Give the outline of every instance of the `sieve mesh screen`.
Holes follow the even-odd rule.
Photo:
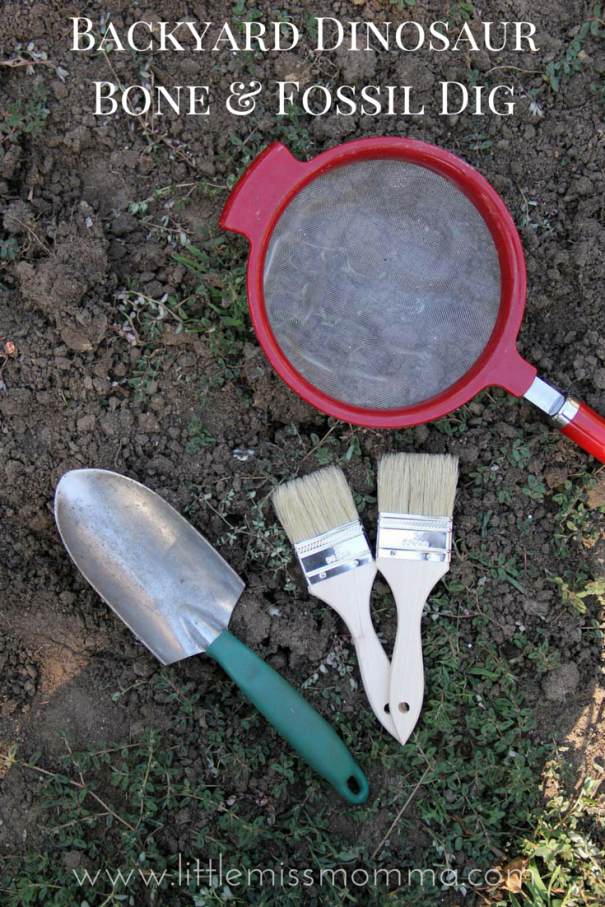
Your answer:
[[[500,302],[500,271],[497,251],[488,228],[479,212],[460,190],[443,177],[419,165],[393,160],[372,160],[344,165],[316,178],[291,201],[280,218],[270,240],[264,267],[264,295],[268,319],[279,346],[294,368],[317,389],[346,404],[371,409],[402,409],[441,393],[467,371],[481,354],[495,325]]]

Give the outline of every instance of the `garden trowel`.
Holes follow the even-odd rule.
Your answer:
[[[91,585],[162,664],[170,664],[204,651],[218,662],[252,702],[297,751],[321,775],[350,803],[363,803],[368,795],[368,782],[345,745],[328,723],[279,675],[226,629],[245,584],[200,533],[163,499],[140,483],[113,472],[97,469],[80,469],[67,472],[58,483],[55,496],[55,516],[60,535],[73,561]]]

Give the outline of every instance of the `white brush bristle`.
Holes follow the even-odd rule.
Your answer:
[[[432,516],[450,516],[453,511],[458,475],[458,458],[451,455],[415,454],[404,453],[387,455],[379,461],[378,472],[378,501],[379,511],[385,513],[396,513]]]
[[[302,478],[293,480],[277,488],[271,497],[278,517],[293,544],[315,537],[345,524],[358,520],[358,512],[351,492],[343,472],[337,466],[330,466],[310,474]]]

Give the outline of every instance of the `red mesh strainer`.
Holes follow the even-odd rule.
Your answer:
[[[282,144],[273,144],[249,167],[236,186],[221,216],[221,227],[245,235],[251,243],[247,279],[251,317],[260,342],[273,367],[297,394],[319,409],[342,420],[366,426],[390,428],[410,426],[444,416],[490,385],[497,385],[538,405],[566,435],[605,462],[605,421],[585,405],[563,395],[536,376],[536,369],[518,355],[516,340],[525,305],[526,269],[518,232],[502,200],[482,176],[457,157],[434,146],[409,139],[379,138],[355,141],[327,151],[306,164],[296,160]]]

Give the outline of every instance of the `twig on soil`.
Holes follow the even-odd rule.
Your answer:
[[[81,651],[77,650],[63,641],[58,640],[51,636],[39,630],[37,630],[35,635],[44,639],[56,646],[64,649],[70,652],[78,658],[85,659],[86,655]]]
[[[140,795],[141,799],[140,808],[140,813],[135,830],[138,831],[144,818],[145,794],[149,780],[149,777],[153,760],[153,740],[151,739],[149,744],[148,755],[148,759],[145,774],[141,788]]]
[[[142,114],[136,113],[135,116],[138,121],[143,133],[144,137],[152,136],[157,140],[166,145],[173,153],[179,157],[195,170],[198,170],[197,166],[191,156],[186,154],[170,139],[164,135],[159,135],[156,131],[155,125],[152,120],[151,124],[146,120]],[[102,49],[103,55],[108,66],[112,73],[121,92],[125,91],[124,87],[110,60],[106,51]],[[147,143],[150,148],[153,143]],[[153,112],[150,113],[153,121]]]
[[[135,833],[135,828],[118,814],[93,791],[87,788],[85,784],[77,781],[73,779],[69,779],[69,784],[79,789],[84,791],[99,803],[99,805],[115,818],[119,822],[131,831]],[[57,774],[27,762],[21,761],[17,764],[50,778],[55,778]],[[0,753],[0,758],[6,763],[12,765],[16,761]],[[81,772],[80,777],[82,778]]]
[[[45,65],[50,67],[57,71],[61,69],[58,65],[49,60],[32,58],[34,57],[28,58],[19,55],[9,59],[0,60],[0,66],[10,68],[32,67],[38,65]],[[65,74],[64,70],[60,71]]]
[[[79,823],[81,819],[75,819],[71,821],[57,826],[49,826],[41,825],[40,828],[44,831],[50,832],[51,834],[55,834],[59,831],[67,828]],[[93,815],[92,818],[97,819],[103,818],[111,814],[108,812],[101,812]]]
[[[398,824],[402,816],[413,799],[429,771],[431,769],[427,766],[421,777],[415,786],[397,815],[380,843],[371,855],[371,859],[374,860],[391,834]]]
[[[466,802],[481,828],[483,832],[489,848],[494,855],[495,856],[500,859],[505,859],[505,853],[492,842],[491,837],[480,815],[474,811],[467,795],[463,795]],[[459,823],[464,832],[467,834],[469,833],[468,827],[460,816],[454,815],[454,817]]]
[[[212,511],[216,515],[221,518],[226,525],[232,530],[233,527],[229,522],[217,509],[213,507],[207,499],[203,495],[197,500],[202,500]]]
[[[159,196],[160,195],[168,192],[174,189],[187,188],[196,187],[198,184],[197,180],[192,182],[189,182],[177,184],[171,184],[167,186],[159,188],[155,190],[155,194]]]
[[[323,437],[301,460],[293,476],[289,476],[285,477],[272,487],[269,492],[258,504],[261,509],[276,489],[286,482],[294,478],[298,477],[302,464],[314,453],[323,446],[327,439],[338,426],[339,422],[336,422]],[[299,433],[297,432],[299,438],[302,444],[302,439]],[[266,481],[270,477],[264,477]]]
[[[338,422],[336,422],[328,431],[323,437],[302,459],[301,463],[306,461],[310,456],[323,446],[327,439],[338,426]]]
[[[528,70],[524,69],[511,65],[500,65],[492,68],[488,70],[485,74],[486,76],[495,71],[500,70],[511,70],[519,72],[526,74],[535,74],[544,75],[543,71],[533,70]]]
[[[10,220],[13,221],[26,229],[28,233],[46,252],[50,256],[52,256],[52,251],[40,238],[31,227],[27,223],[22,221],[11,213],[10,216]]]
[[[451,864],[448,852],[444,842],[429,826],[422,822],[420,822],[421,827],[425,829],[425,830],[442,851],[446,866],[447,871],[451,872]]]

